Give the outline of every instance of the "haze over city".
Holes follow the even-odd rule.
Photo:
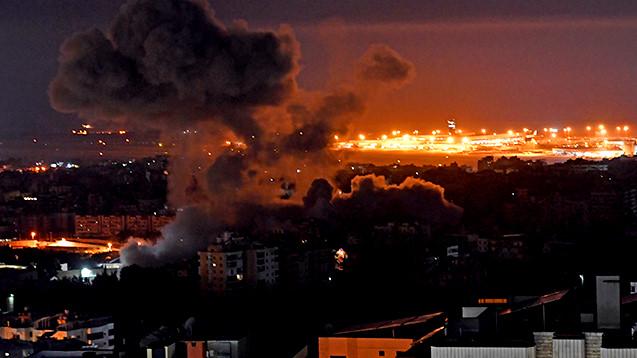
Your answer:
[[[355,120],[355,129],[362,131],[390,131],[396,127],[405,130],[430,129],[452,116],[471,128],[491,127],[503,130],[509,127],[584,125],[598,122],[630,122],[637,114],[632,94],[635,90],[636,33],[635,19],[637,8],[631,1],[586,2],[572,1],[551,2],[500,1],[485,3],[471,1],[422,3],[418,1],[382,2],[350,2],[324,1],[319,3],[239,1],[211,3],[218,17],[227,23],[244,18],[254,28],[276,28],[281,24],[290,24],[300,42],[302,53],[299,83],[305,90],[321,90],[350,76],[349,69],[371,43],[386,43],[414,63],[417,75],[409,85],[370,103],[365,113]],[[3,53],[0,58],[3,91],[2,110],[3,137],[66,132],[82,122],[76,116],[62,115],[50,109],[46,92],[50,78],[55,74],[59,45],[72,33],[94,27],[105,29],[123,1],[5,1],[0,6]]]
[[[423,358],[520,357],[622,358],[637,355],[637,271],[633,260],[637,247],[637,80],[637,4],[631,1],[366,1],[63,0],[0,1],[0,226],[0,353],[7,357],[98,357],[232,358],[265,357],[317,358],[398,357]]]

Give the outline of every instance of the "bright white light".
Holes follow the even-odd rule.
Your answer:
[[[88,278],[93,277],[95,276],[91,269],[86,268],[82,268],[80,273],[82,278]]]

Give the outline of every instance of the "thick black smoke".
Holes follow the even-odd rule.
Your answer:
[[[312,182],[303,198],[303,206],[246,206],[242,207],[243,219],[249,218],[243,225],[249,225],[259,234],[259,230],[269,230],[285,228],[292,221],[298,224],[299,220],[316,219],[325,221],[337,228],[355,230],[393,222],[426,224],[436,227],[458,223],[464,210],[445,199],[443,188],[425,180],[409,177],[398,185],[387,184],[384,177],[372,175],[354,177],[351,181],[352,192],[347,194],[339,194],[327,179],[319,178]]]
[[[331,204],[334,188],[325,178],[320,178],[314,180],[311,184],[306,195],[303,199],[304,208],[307,216],[311,218],[326,219],[334,214],[334,209]]]
[[[340,91],[326,95],[322,98],[318,107],[312,110],[301,104],[295,104],[288,107],[288,110],[296,127],[294,131],[284,139],[283,144],[286,151],[301,152],[315,152],[325,150],[331,143],[335,134],[344,134],[347,130],[347,126],[353,117],[361,114],[364,110],[364,101],[360,94],[350,91]]]
[[[162,231],[162,238],[153,245],[138,245],[134,242],[122,250],[122,261],[126,264],[158,265],[190,256],[230,225],[250,227],[252,221],[260,227],[293,221],[285,218],[297,217],[303,213],[316,217],[331,215],[342,199],[330,201],[333,187],[326,181],[317,181],[305,198],[305,207],[292,204],[296,192],[305,190],[316,177],[330,175],[337,162],[329,150],[336,134],[345,134],[352,120],[362,114],[373,88],[398,88],[413,76],[413,66],[388,47],[374,45],[351,71],[360,76],[355,84],[317,94],[314,102],[304,100],[295,90],[300,47],[288,28],[277,31],[249,31],[246,25],[224,26],[215,17],[206,0],[130,0],[120,9],[108,31],[94,29],[74,35],[62,44],[58,71],[49,88],[50,101],[55,109],[93,119],[128,122],[133,127],[155,127],[172,134],[175,129],[199,128],[198,137],[181,136],[177,152],[171,159],[170,185],[172,204],[185,205],[186,209],[178,213],[176,220]],[[203,146],[215,147],[226,136],[244,145],[223,150],[207,149],[204,156]],[[271,112],[280,114],[276,116],[263,115]]]
[[[212,165],[208,169],[206,174],[207,178],[208,190],[212,192],[226,192],[240,190],[244,182],[243,174],[247,166],[247,161],[244,155],[239,153],[224,153],[218,157]]]
[[[352,119],[363,114],[365,107],[366,95],[385,88],[399,88],[413,79],[415,70],[412,63],[402,58],[396,51],[385,45],[372,45],[361,58],[354,70],[357,74],[360,81],[354,89],[334,91],[323,96],[317,107],[310,109],[307,105],[295,103],[287,107],[296,129],[283,140],[283,147],[288,151],[309,153],[322,151],[329,147],[333,140],[333,136],[346,134]]]
[[[361,80],[366,81],[386,84],[398,87],[411,80],[414,76],[414,65],[410,62],[402,58],[396,51],[385,45],[376,44],[371,46],[362,58],[359,64],[358,76]]]
[[[305,197],[303,199],[303,203],[305,208],[309,209],[315,206],[322,201],[326,202],[330,202],[333,196],[334,188],[329,182],[329,181],[323,178],[318,178],[313,181],[307,192]]]
[[[242,28],[225,28],[215,18],[206,1],[166,0],[132,0],[123,5],[107,33],[94,29],[74,35],[62,45],[58,72],[50,86],[49,93],[52,105],[58,111],[76,113],[86,117],[121,117],[146,120],[161,127],[173,122],[187,122],[197,120],[216,120],[238,133],[247,136],[260,134],[260,128],[249,114],[250,110],[258,106],[279,104],[294,91],[298,54],[296,40],[289,32],[252,32]]]
[[[462,209],[444,198],[444,188],[421,179],[409,177],[399,185],[387,184],[383,176],[372,175],[358,176],[352,179],[352,192],[335,196],[332,203],[341,218],[348,222],[369,223],[384,223],[392,221],[406,222],[410,221],[433,224],[450,224],[458,221],[462,213]]]

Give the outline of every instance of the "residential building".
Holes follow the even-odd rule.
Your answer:
[[[124,232],[131,235],[138,236],[146,236],[160,231],[162,227],[174,220],[172,216],[164,215],[75,215],[75,235],[82,237],[111,237],[116,236]]]
[[[242,282],[244,278],[244,263],[243,250],[226,248],[222,245],[216,244],[208,247],[207,251],[199,252],[199,261],[200,263],[199,272],[202,288],[217,293],[224,293],[228,291],[242,287]]]
[[[199,273],[202,288],[215,293],[220,294],[244,288],[271,287],[277,284],[279,280],[279,256],[277,247],[267,247],[257,243],[248,243],[241,237],[233,237],[227,233],[216,239],[216,243],[208,246],[207,251],[199,251]]]
[[[246,280],[249,285],[255,287],[272,287],[278,282],[279,274],[279,266],[278,247],[265,247],[261,245],[254,245],[257,247],[252,247],[246,250],[245,253],[246,266],[245,275]]]

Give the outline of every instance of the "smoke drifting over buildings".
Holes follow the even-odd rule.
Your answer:
[[[130,240],[128,245],[120,252],[121,262],[128,264],[137,264],[141,266],[156,266],[186,258],[194,254],[199,250],[204,248],[207,243],[203,238],[215,237],[223,225],[217,216],[202,206],[186,207],[178,214],[176,220],[162,228],[162,234],[164,238],[151,245],[149,243],[135,240]]]
[[[450,224],[458,221],[462,213],[462,209],[444,198],[444,188],[421,179],[408,177],[400,185],[388,184],[383,176],[367,175],[354,177],[351,183],[352,189],[351,193],[342,194],[333,198],[332,202],[341,217],[350,220],[372,223],[383,223],[391,221],[403,221],[407,222],[414,221],[433,224]]]
[[[295,207],[294,212],[303,212],[301,199],[295,192],[307,193],[304,199],[305,215],[320,217],[332,210],[348,210],[369,204],[364,213],[371,220],[380,220],[388,216],[379,212],[390,206],[409,218],[441,220],[448,214],[459,210],[444,200],[441,188],[416,180],[396,186],[386,185],[381,178],[364,177],[355,179],[352,196],[332,198],[332,187],[328,181],[317,177],[331,177],[339,161],[329,149],[336,134],[345,134],[352,119],[364,112],[366,102],[380,88],[394,89],[407,83],[414,75],[413,65],[387,46],[373,45],[352,71],[359,75],[354,83],[304,97],[297,91],[296,80],[300,50],[291,29],[284,27],[277,31],[251,31],[244,22],[227,28],[217,20],[206,1],[190,0],[129,0],[120,10],[107,33],[96,29],[74,35],[62,44],[59,69],[49,88],[50,101],[55,109],[95,120],[126,120],[134,126],[152,126],[170,134],[197,127],[196,135],[183,135],[171,159],[169,185],[173,205],[186,209],[178,211],[176,221],[163,230],[161,239],[154,245],[138,245],[135,241],[121,252],[125,264],[156,265],[188,257],[203,247],[221,231],[236,224],[237,213],[247,207],[258,208],[260,218],[273,212],[272,205]],[[246,144],[239,148],[221,148],[223,137]]]

